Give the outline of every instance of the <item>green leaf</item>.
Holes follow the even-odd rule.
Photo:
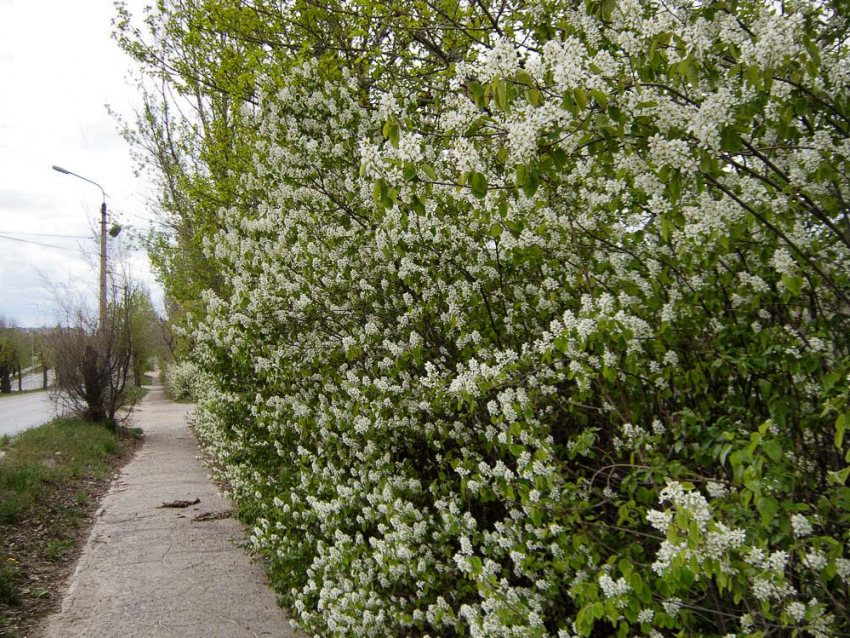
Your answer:
[[[757,86],[761,74],[758,65],[751,65],[746,72],[747,81],[750,86],[753,87]]]
[[[525,179],[523,183],[523,191],[528,198],[533,197],[539,186],[539,179],[535,171],[527,170],[525,175]]]
[[[556,168],[560,170],[565,166],[567,160],[567,156],[565,151],[561,148],[556,148],[552,154],[553,161]]]
[[[733,126],[728,126],[721,132],[721,149],[730,153],[738,153],[743,147],[739,134]]]
[[[576,105],[573,100],[572,95],[570,91],[565,91],[563,95],[562,103],[562,107],[573,115],[577,115],[577,109]]]
[[[783,274],[781,279],[786,288],[795,296],[799,296],[801,292],[803,284],[803,278],[799,276],[790,276],[786,274]]]
[[[603,109],[607,107],[608,101],[608,97],[605,93],[598,89],[592,89],[591,94],[597,102]]]
[[[507,85],[504,81],[498,80],[495,83],[495,100],[498,108],[503,111],[508,111],[508,106]]]
[[[842,379],[842,375],[838,372],[834,372],[824,376],[822,379],[822,384],[824,392],[828,392],[835,384],[837,382]]]
[[[762,521],[765,525],[769,524],[775,517],[779,509],[779,504],[777,500],[770,496],[763,495],[757,499],[756,504],[757,509],[761,515]]]
[[[580,609],[576,617],[576,627],[583,636],[590,636],[594,623],[594,619],[590,611],[589,607],[585,607]]]
[[[398,148],[399,144],[399,126],[397,121],[393,118],[384,123],[382,131],[384,137],[388,139],[395,148]]]
[[[427,164],[423,164],[421,167],[426,176],[433,181],[437,181],[437,175],[433,167]]]
[[[828,478],[830,485],[843,485],[845,484],[850,473],[850,467],[846,467],[845,469],[838,472],[828,472]]]
[[[503,231],[503,227],[499,224],[495,223],[491,225],[489,232],[493,238],[499,238]]]
[[[587,95],[585,91],[581,88],[577,88],[572,91],[576,103],[580,110],[584,110],[587,106]]]
[[[471,189],[474,196],[480,199],[486,197],[488,184],[486,178],[482,173],[474,172],[470,181]]]
[[[782,458],[783,454],[782,448],[779,442],[775,440],[769,440],[764,442],[762,446],[765,451],[770,458],[774,461],[778,461]]]
[[[841,413],[837,418],[835,422],[835,428],[836,430],[834,440],[835,445],[839,450],[842,449],[845,430],[846,413]]]
[[[530,516],[534,525],[538,527],[542,526],[543,520],[543,512],[540,507],[535,505],[531,507],[530,512]]]
[[[416,178],[417,173],[413,165],[409,163],[405,163],[405,166],[403,176],[405,180],[409,182]]]
[[[414,195],[411,202],[411,206],[416,213],[420,215],[426,215],[426,210],[424,205],[418,196]]]
[[[668,187],[670,198],[673,202],[677,202],[681,197],[681,177],[678,170],[675,170],[671,173]]]
[[[531,74],[524,70],[525,69],[521,69],[516,72],[516,78],[519,83],[523,84],[529,88],[535,88],[535,83],[534,79]]]

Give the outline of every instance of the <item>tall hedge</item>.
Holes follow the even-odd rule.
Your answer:
[[[196,361],[207,374],[197,421],[252,527],[251,544],[268,558],[275,585],[305,631],[316,636],[622,636],[837,636],[850,634],[849,444],[844,438],[850,370],[850,203],[850,68],[845,11],[830,2],[578,1],[488,4],[490,18],[466,26],[479,40],[442,74],[365,90],[354,69],[306,60],[281,78],[253,117],[259,140],[252,169],[238,176],[254,204],[224,211],[222,230],[207,243],[208,256],[223,267],[227,296],[207,295],[207,316],[195,317]],[[415,26],[415,2],[403,27]]]

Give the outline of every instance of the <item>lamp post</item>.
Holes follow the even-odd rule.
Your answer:
[[[59,166],[53,165],[53,170],[65,174],[77,177],[96,186],[101,190],[103,198],[101,209],[100,262],[100,297],[99,320],[99,329],[102,330],[106,327],[107,303],[107,286],[106,282],[107,276],[106,264],[107,260],[107,246],[106,234],[107,214],[106,195],[104,189],[96,182]]]

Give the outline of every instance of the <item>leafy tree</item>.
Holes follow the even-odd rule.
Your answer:
[[[16,348],[11,336],[7,334],[0,334],[0,393],[8,393],[12,391],[11,386],[11,376],[19,368],[19,362]]]
[[[165,341],[163,320],[155,310],[147,288],[128,288],[125,298],[125,302],[130,308],[129,323],[133,381],[137,387],[143,386],[143,374],[150,370],[154,360],[165,358],[167,347]]]
[[[12,376],[17,374],[20,379],[21,369],[21,362],[29,360],[29,343],[24,332],[16,327],[4,318],[0,317],[0,393],[8,393],[12,391]]]

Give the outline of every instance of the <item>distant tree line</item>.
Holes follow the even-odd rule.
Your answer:
[[[40,370],[42,374],[42,386],[46,388],[47,368],[51,365],[49,349],[46,342],[46,331],[42,329],[24,328],[16,327],[13,322],[0,316],[0,393],[12,393],[16,382],[19,390],[23,389],[22,381],[24,374],[35,374]]]

